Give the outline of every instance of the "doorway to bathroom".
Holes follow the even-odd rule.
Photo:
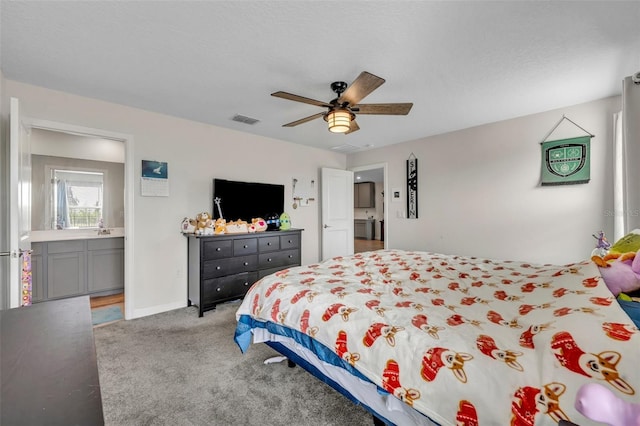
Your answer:
[[[125,154],[123,142],[34,128],[30,133],[32,198],[31,203],[31,230],[33,283],[32,288],[32,302],[36,302],[86,295],[92,297],[119,294],[124,295],[124,170]]]
[[[385,237],[388,231],[385,227],[386,209],[384,199],[386,184],[386,164],[373,164],[373,165],[357,167],[351,169],[354,173],[354,253],[377,250],[385,248]]]
[[[40,251],[34,251],[35,255],[44,255],[38,266],[38,257],[33,265],[34,282],[39,271],[46,287],[34,288],[34,301],[77,296],[85,293],[92,298],[108,296],[116,297],[123,316],[129,319],[133,303],[128,286],[132,272],[132,240],[126,236],[132,232],[132,186],[133,164],[131,160],[133,149],[131,136],[107,131],[30,118],[32,170],[32,240]],[[65,280],[55,280],[61,276],[53,270],[58,267],[64,272]],[[67,283],[66,287],[58,285],[58,281]],[[76,282],[76,286],[67,284]]]

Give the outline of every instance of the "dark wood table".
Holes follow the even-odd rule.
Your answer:
[[[31,306],[0,311],[0,379],[1,383],[0,406],[0,425],[103,425],[104,423],[90,306],[88,296],[73,298],[38,303]]]

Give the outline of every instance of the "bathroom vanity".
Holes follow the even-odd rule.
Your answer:
[[[375,238],[375,219],[354,219],[354,237],[357,238],[371,240]]]
[[[37,302],[83,295],[106,295],[124,291],[124,233],[122,228],[111,229],[109,234],[98,234],[98,230],[77,232],[71,231],[32,231],[32,301]]]

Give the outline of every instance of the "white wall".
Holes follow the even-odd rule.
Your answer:
[[[135,195],[134,200],[135,220],[133,226],[134,252],[134,280],[125,284],[132,287],[134,304],[133,317],[147,315],[187,305],[187,240],[180,233],[180,223],[185,216],[194,217],[198,211],[212,211],[212,181],[214,177],[281,184],[285,184],[285,208],[293,202],[291,194],[293,178],[319,181],[319,167],[346,168],[346,155],[316,149],[186,120],[6,80],[6,97],[20,98],[23,115],[27,117],[110,131],[133,136],[135,174],[139,179],[142,160],[168,161],[170,197],[140,197],[139,182],[134,180]],[[311,263],[319,260],[319,202],[315,201],[311,206],[288,211],[294,228],[304,228],[302,246],[302,263]]]
[[[612,115],[621,109],[621,97],[611,98],[426,138],[382,148],[348,155],[348,168],[388,162],[388,191],[395,187],[402,189],[402,200],[396,203],[386,196],[390,215],[384,225],[388,230],[388,247],[425,250],[446,253],[546,263],[566,263],[589,258],[596,241],[591,234],[603,229],[607,235],[613,235],[612,198]],[[541,143],[564,115],[596,136],[591,141],[591,180],[588,184],[539,187],[541,163]],[[412,152],[418,157],[419,198],[419,219],[400,219],[397,214],[406,214],[406,160]],[[585,135],[582,131],[565,120],[548,140]]]
[[[124,144],[120,141],[79,136],[36,128],[32,129],[30,137],[31,147],[31,153],[37,155],[63,157],[108,162],[125,163],[125,153]]]

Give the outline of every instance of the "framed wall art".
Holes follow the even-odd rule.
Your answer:
[[[412,152],[406,163],[407,171],[407,218],[412,219],[418,219],[418,160]]]
[[[542,152],[541,167],[541,186],[580,184],[588,183],[590,179],[590,141],[594,136],[572,121],[565,116],[559,122],[548,135],[554,131],[563,120],[567,120],[589,135],[556,140],[546,141],[549,136],[541,143]]]

